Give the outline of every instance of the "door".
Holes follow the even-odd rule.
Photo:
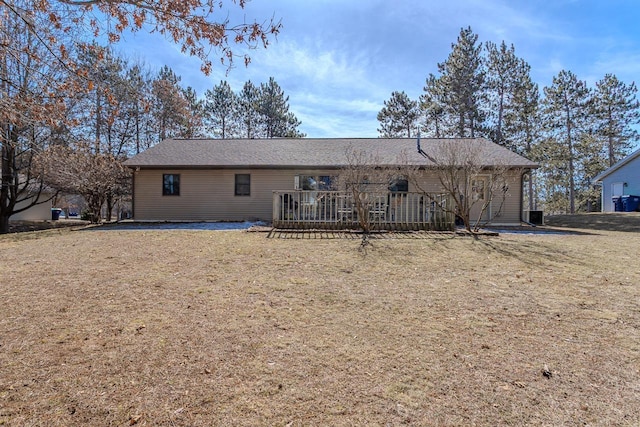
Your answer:
[[[610,204],[611,207],[610,212],[616,212],[623,210],[621,197],[624,192],[624,182],[615,182],[611,184],[611,197],[607,200],[602,200],[603,204],[605,203]]]
[[[491,208],[490,204],[485,207],[484,211],[482,210],[488,199],[487,189],[488,176],[481,176],[473,179],[471,183],[472,186],[470,194],[471,198],[470,220],[473,225],[480,217],[480,222],[485,222],[490,218],[491,212],[490,213]]]
[[[616,182],[618,183],[612,183],[612,196],[621,196],[623,195],[624,183],[620,182]]]

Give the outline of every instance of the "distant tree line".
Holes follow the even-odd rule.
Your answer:
[[[217,57],[221,66],[230,69],[237,58],[247,65],[251,59],[245,49],[266,47],[281,29],[281,23],[273,19],[231,21],[228,10],[244,8],[245,2],[192,0],[183,2],[136,2],[116,0],[77,1],[57,0],[44,1],[4,0],[0,2],[0,146],[0,234],[8,231],[10,217],[39,203],[47,203],[62,190],[83,194],[90,205],[105,204],[127,190],[119,179],[124,173],[120,160],[169,136],[196,136],[202,126],[195,90],[179,87],[180,78],[167,67],[154,74],[141,64],[123,59],[108,49],[86,42],[92,39],[103,39],[114,45],[127,32],[152,31],[175,43],[182,51],[200,60],[202,73],[209,74]]]
[[[640,123],[640,105],[638,101],[636,84],[621,82],[614,74],[607,74],[591,88],[570,71],[560,71],[553,79],[552,84],[541,91],[530,77],[531,68],[527,62],[517,56],[513,45],[478,42],[478,36],[468,27],[462,29],[446,61],[437,64],[438,74],[428,74],[420,99],[413,100],[403,91],[394,91],[377,116],[380,125],[378,129],[380,137],[413,137],[418,129],[427,137],[485,137],[539,163],[541,168],[528,179],[527,202],[529,209],[543,208],[550,213],[570,213],[595,210],[599,205],[600,192],[591,184],[591,179],[629,153],[639,139],[634,127]]]
[[[122,165],[123,161],[167,138],[268,138],[305,136],[297,130],[301,123],[289,109],[288,98],[273,77],[258,86],[248,81],[239,93],[233,93],[226,82],[221,82],[200,97],[192,87],[183,87],[179,76],[167,65],[155,73],[142,63],[129,60],[117,54],[110,48],[93,43],[76,45],[69,55],[73,62],[73,69],[60,62],[32,38],[26,28],[13,21],[15,43],[25,45],[22,56],[6,56],[0,71],[4,77],[4,91],[0,100],[8,122],[5,128],[11,138],[3,146],[3,164],[0,168],[6,175],[0,210],[0,232],[8,229],[8,218],[26,203],[31,204],[37,194],[81,194],[87,203],[89,217],[98,221],[104,208],[109,219],[118,200],[130,194],[130,174]],[[50,62],[42,61],[28,68],[24,64],[35,64],[28,55],[50,56]],[[20,98],[25,93],[29,103]]]

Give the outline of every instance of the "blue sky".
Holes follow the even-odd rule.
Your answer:
[[[139,34],[129,37],[117,48],[126,56],[143,59],[153,70],[167,64],[181,77],[184,86],[192,86],[200,96],[222,80],[227,80],[235,92],[248,80],[258,84],[273,76],[289,98],[290,109],[302,122],[300,130],[310,137],[376,137],[378,124],[376,115],[393,91],[404,91],[414,99],[418,98],[429,73],[437,74],[437,63],[445,60],[462,27],[470,26],[482,41],[514,43],[516,54],[531,64],[533,80],[543,89],[561,69],[568,69],[592,86],[607,73],[612,73],[627,84],[636,81],[640,75],[640,0],[451,0],[447,1],[391,0],[252,0],[244,10],[231,11],[230,18],[262,21],[274,16],[282,20],[282,32],[268,49],[251,51],[252,62],[247,69],[240,63],[226,75],[226,68],[218,66],[209,77],[200,73],[200,61],[180,54],[179,49],[158,36]]]

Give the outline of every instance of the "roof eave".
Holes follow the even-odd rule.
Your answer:
[[[640,149],[639,149],[615,164],[598,175],[591,180],[595,183],[600,182],[609,175],[623,167],[627,164],[635,159],[635,158],[640,157]]]

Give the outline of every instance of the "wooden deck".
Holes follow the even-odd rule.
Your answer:
[[[363,216],[370,230],[377,231],[452,231],[455,227],[453,214],[441,208],[450,202],[446,194],[428,194],[400,192],[372,193],[359,193],[359,201],[354,201],[353,195],[347,192],[331,191],[298,191],[273,191],[273,226],[278,229],[301,230],[358,230],[363,228],[359,216]]]

